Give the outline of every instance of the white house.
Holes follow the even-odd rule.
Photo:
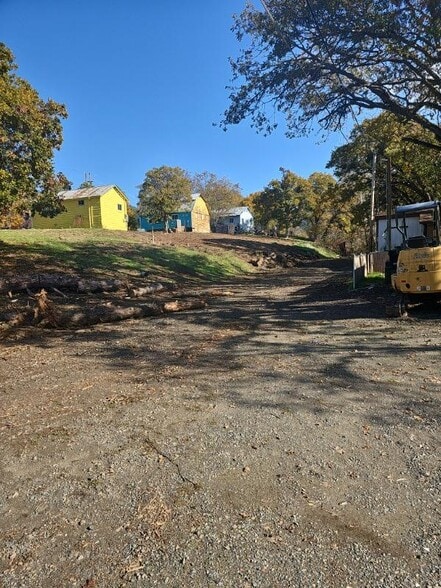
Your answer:
[[[376,215],[377,251],[387,251],[387,218],[385,214]],[[420,213],[418,212],[406,214],[406,229],[408,237],[418,236],[424,234],[424,224],[421,222]],[[396,219],[395,215],[392,215],[391,224],[391,248],[393,249],[401,245],[403,240],[403,234],[397,229],[403,229],[403,224],[404,220],[401,216],[398,220],[398,228],[396,224]]]
[[[244,206],[242,207],[236,207],[228,210],[226,214],[219,219],[216,228],[217,232],[228,232],[229,234],[242,233],[249,233],[254,232],[254,219],[252,214],[248,207]]]

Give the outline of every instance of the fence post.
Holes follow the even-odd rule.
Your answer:
[[[385,264],[389,259],[389,252],[374,252],[366,254],[353,255],[353,285],[354,289],[360,284],[367,275],[376,272],[385,272]]]
[[[355,289],[363,280],[367,276],[366,258],[366,254],[353,255],[353,288]]]

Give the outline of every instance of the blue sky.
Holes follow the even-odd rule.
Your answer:
[[[240,46],[231,30],[232,14],[241,12],[246,0],[0,0],[0,38],[13,52],[19,67],[18,74],[29,81],[44,99],[52,98],[66,105],[70,117],[64,123],[64,143],[56,158],[56,171],[63,171],[76,187],[83,181],[86,173],[90,173],[95,184],[116,184],[123,189],[133,204],[137,203],[138,187],[149,169],[163,165],[178,166],[191,173],[208,171],[240,185],[244,196],[261,189],[280,174],[279,168],[284,167],[304,177],[316,171],[323,171],[334,147],[345,142],[341,134],[332,135],[325,141],[318,135],[300,139],[287,139],[280,129],[269,137],[256,134],[247,120],[225,132],[212,124],[219,122],[228,104],[228,92],[225,88],[232,80],[228,58],[239,55]]]

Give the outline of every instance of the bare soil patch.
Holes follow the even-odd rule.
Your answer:
[[[171,308],[204,307],[207,297],[221,295],[223,290],[210,288],[209,275],[188,273],[179,272],[172,260],[170,270],[146,263],[146,271],[131,271],[91,266],[76,272],[50,257],[44,257],[44,249],[37,252],[29,248],[14,247],[4,258],[0,280],[0,323],[16,326],[33,325],[72,328],[92,324],[160,314]],[[131,233],[129,237],[130,247],[149,245],[160,250],[166,248],[181,248],[202,253],[219,255],[232,253],[254,267],[260,270],[295,267],[317,256],[314,251],[292,246],[289,242],[259,237],[241,236],[230,237],[220,234],[205,235],[196,233]],[[92,253],[90,243],[80,244],[83,258]],[[64,240],[63,232],[57,231],[58,240]],[[114,254],[123,251],[119,242]]]
[[[434,587],[440,584],[440,374],[441,324],[437,311],[418,310],[410,319],[384,319],[382,289],[354,293],[349,290],[350,268],[348,262],[299,259],[296,267],[261,271],[249,277],[218,285],[228,296],[211,296],[205,309],[73,330],[25,328],[1,341],[0,358],[1,405],[0,570],[3,587],[121,587],[125,586],[332,587]],[[255,255],[250,239],[239,239],[244,255]],[[229,249],[225,239],[213,238],[215,247]],[[209,247],[207,235],[199,247]]]

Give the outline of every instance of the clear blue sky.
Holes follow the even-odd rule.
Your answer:
[[[44,99],[52,98],[66,105],[70,117],[64,123],[64,143],[56,158],[56,171],[63,171],[76,187],[83,181],[86,172],[90,173],[95,184],[117,184],[127,195],[133,204],[137,203],[138,188],[148,170],[162,165],[179,166],[191,173],[208,171],[240,185],[244,196],[262,189],[270,180],[280,177],[279,167],[284,167],[304,177],[316,171],[323,171],[334,147],[344,142],[343,135],[335,134],[322,143],[319,134],[306,139],[286,139],[281,129],[269,137],[256,134],[247,120],[225,132],[212,124],[219,122],[228,104],[228,90],[231,74],[228,58],[238,55],[240,47],[231,30],[233,14],[243,10],[246,0],[0,0],[0,38],[13,52],[19,67],[18,74],[29,81]]]

